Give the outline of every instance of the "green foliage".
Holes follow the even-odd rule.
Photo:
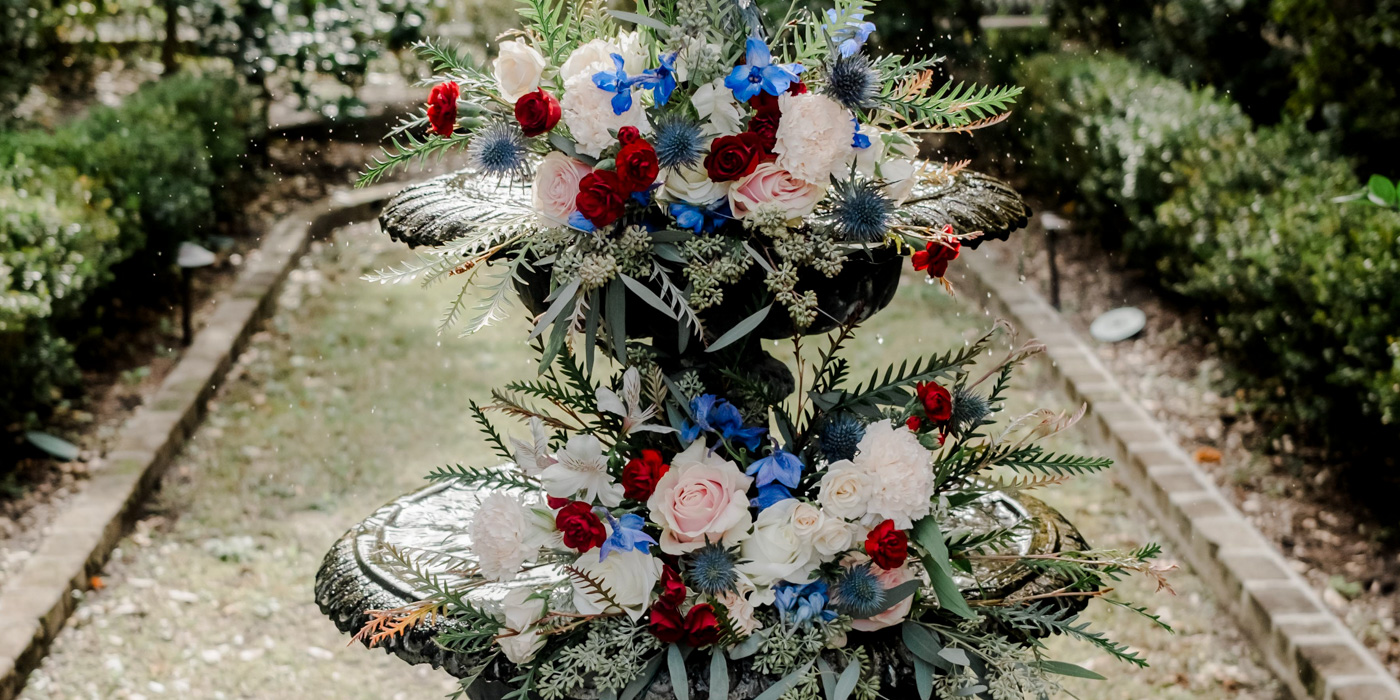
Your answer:
[[[1362,190],[1348,163],[1335,157],[1327,139],[1291,123],[1255,130],[1237,108],[1208,89],[1197,92],[1121,59],[1045,54],[1026,64],[1028,163],[1036,181],[1077,195],[1081,222],[1112,244],[1120,242],[1133,261],[1154,271],[1162,284],[1207,311],[1205,319],[1219,330],[1217,342],[1267,417],[1279,422],[1323,427],[1340,447],[1381,423],[1393,424],[1400,416],[1400,342],[1394,329],[1400,326],[1400,214],[1362,203],[1335,203],[1333,197]]]
[[[8,123],[15,107],[28,91],[31,85],[42,77],[55,57],[56,39],[54,32],[60,19],[54,3],[38,0],[0,0],[0,127]]]
[[[0,133],[0,319],[0,343],[17,345],[22,350],[0,354],[0,424],[34,423],[79,381],[73,358],[100,312],[95,293],[119,278],[146,280],[143,284],[122,284],[122,293],[138,301],[145,290],[159,287],[149,282],[170,268],[178,242],[213,233],[218,212],[233,210],[238,183],[246,181],[248,141],[260,135],[259,118],[246,95],[231,78],[180,76],[145,86],[118,108],[100,107],[52,132],[35,129]]]

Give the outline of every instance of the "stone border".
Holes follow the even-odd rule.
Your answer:
[[[183,356],[150,399],[125,424],[106,456],[106,467],[96,472],[49,526],[46,538],[0,594],[0,700],[10,700],[19,694],[29,673],[39,664],[87,588],[138,515],[140,507],[205,415],[206,407],[259,323],[270,315],[287,274],[314,238],[356,221],[374,220],[378,206],[403,187],[402,183],[391,183],[357,191],[339,193],[299,208],[276,223],[248,259],[233,285],[214,300],[216,308]]]
[[[1119,462],[1115,473],[1157,523],[1179,554],[1209,586],[1295,698],[1321,700],[1400,700],[1400,685],[1328,608],[1276,550],[1214,485],[1152,416],[1107,371],[1092,349],[1042,296],[994,262],[987,253],[964,252],[965,279],[991,311],[1011,321],[1024,335],[1044,341],[1053,374],[1069,397],[1089,404],[1089,424]]]

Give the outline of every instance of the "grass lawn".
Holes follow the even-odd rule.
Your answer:
[[[370,226],[342,231],[303,260],[270,327],[258,336],[205,423],[176,464],[150,514],[121,546],[105,574],[105,588],[89,595],[22,698],[437,698],[455,687],[447,675],[347,644],[312,602],[312,582],[324,551],[346,528],[384,502],[423,483],[422,475],[438,464],[476,461],[488,453],[463,410],[469,399],[484,400],[492,386],[533,372],[534,360],[521,342],[526,325],[520,317],[468,339],[435,336],[436,320],[455,290],[449,283],[427,289],[358,282],[359,274],[405,255]],[[1110,683],[1071,683],[1080,698],[1276,698],[1280,693],[1199,581],[1183,570],[1173,578],[1178,596],[1154,595],[1144,580],[1129,580],[1119,590],[1124,597],[1150,605],[1178,629],[1175,636],[1153,630],[1144,620],[1095,604],[1088,617],[1145,654],[1154,665],[1143,671],[1095,655],[1089,648],[1052,642],[1060,656],[1110,675]],[[941,290],[908,278],[896,300],[850,346],[857,373],[900,358],[947,349],[976,336],[992,319]],[[1065,512],[1097,546],[1133,547],[1154,537],[1134,503],[1113,484],[1111,474],[1080,480],[1040,496]],[[1069,408],[1062,397],[1047,390],[1034,364],[1021,377],[1012,409]],[[1057,449],[1091,450],[1071,434],[1057,438]]]

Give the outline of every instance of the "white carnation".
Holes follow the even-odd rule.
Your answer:
[[[811,183],[823,184],[844,165],[851,149],[855,127],[850,111],[825,95],[810,93],[794,95],[785,93],[779,97],[779,105],[782,116],[776,134],[776,143],[773,150],[777,155],[776,165],[798,179]]]
[[[560,79],[567,81],[579,75],[586,75],[591,78],[594,73],[601,70],[611,70],[613,66],[610,56],[614,53],[620,53],[621,49],[616,43],[600,39],[595,39],[578,47],[570,54],[561,67],[559,73]]]
[[[514,496],[500,492],[493,492],[482,499],[468,527],[468,533],[482,576],[493,581],[509,580],[515,577],[522,565],[538,553],[544,533],[532,523],[532,513]]]
[[[562,118],[577,144],[580,152],[599,158],[602,151],[616,143],[615,132],[626,126],[633,126],[643,134],[650,134],[652,129],[644,107],[634,87],[631,108],[619,115],[614,113],[611,101],[615,93],[601,89],[592,80],[593,74],[599,71],[612,70],[610,59],[608,64],[599,63],[567,79],[564,94],[561,100]]]
[[[929,451],[920,444],[916,435],[903,426],[894,429],[889,419],[870,424],[859,444],[853,466],[871,477],[873,486],[867,507],[867,520],[890,519],[901,529],[910,529],[914,522],[931,513],[934,487],[934,478]]]

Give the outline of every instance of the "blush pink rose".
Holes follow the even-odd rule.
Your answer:
[[[788,172],[770,162],[759,164],[752,173],[734,182],[729,189],[729,201],[735,218],[744,218],[761,206],[773,206],[783,211],[788,219],[796,219],[811,214],[824,193],[820,187],[795,178]]]
[[[546,155],[536,170],[532,196],[533,206],[546,225],[564,225],[577,209],[575,201],[580,190],[580,181],[592,171],[589,166],[556,150]]]
[[[873,617],[852,621],[852,630],[870,632],[900,624],[911,612],[914,596],[907,596],[896,605]],[[888,591],[908,581],[915,580],[916,575],[907,564],[896,569],[887,570],[871,563],[871,569],[884,589]],[[868,557],[858,554],[852,554],[844,559],[842,563],[846,566],[858,565],[869,561]]]
[[[692,446],[672,459],[672,467],[657,483],[656,489],[647,502],[651,520],[663,529],[659,545],[663,552],[678,555],[698,549],[708,541],[734,545],[747,536],[752,520],[747,492],[753,481],[733,462],[708,454],[703,440],[697,440]]]

